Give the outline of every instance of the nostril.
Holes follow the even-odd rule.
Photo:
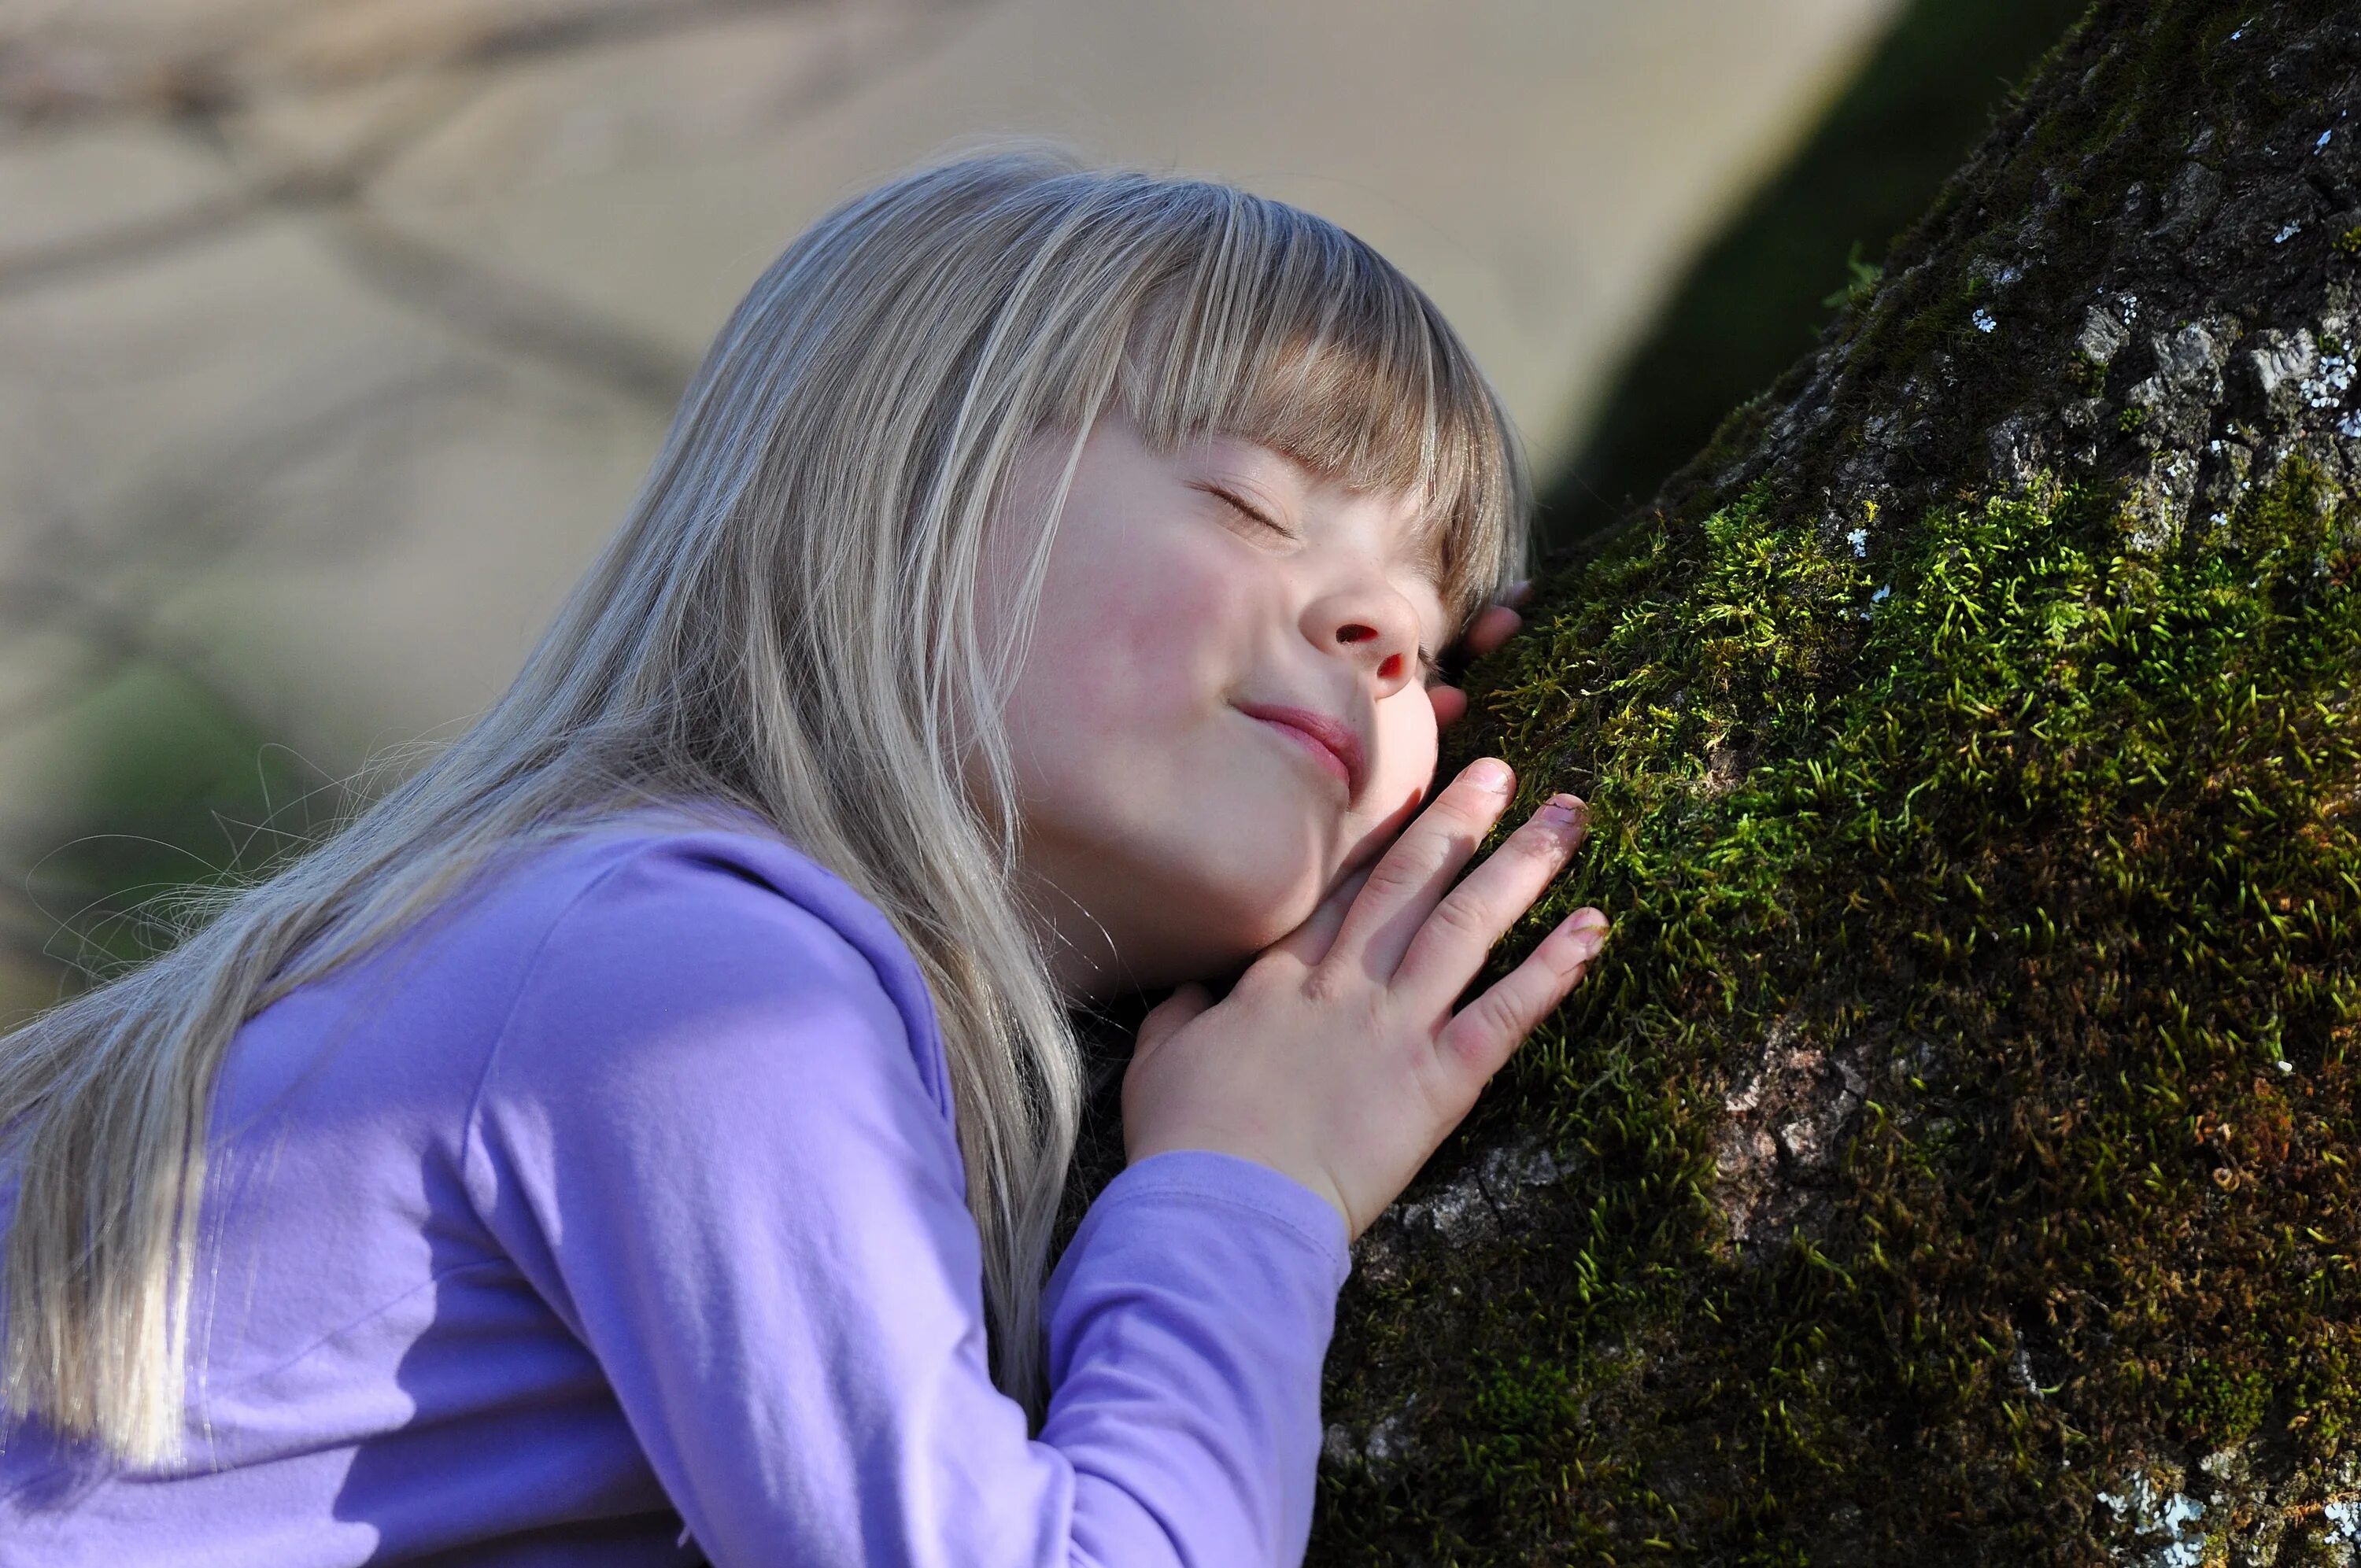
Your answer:
[[[1358,624],[1349,624],[1339,629],[1338,635],[1340,641],[1349,644],[1367,640],[1378,634],[1373,628]]]

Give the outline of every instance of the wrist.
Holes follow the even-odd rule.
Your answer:
[[[1210,1154],[1245,1161],[1278,1174],[1319,1197],[1337,1217],[1344,1228],[1348,1244],[1357,1237],[1363,1226],[1357,1222],[1337,1185],[1315,1164],[1290,1160],[1249,1148],[1233,1146],[1229,1141],[1208,1138],[1166,1138],[1126,1146],[1126,1169],[1137,1167],[1160,1155],[1191,1153]]]

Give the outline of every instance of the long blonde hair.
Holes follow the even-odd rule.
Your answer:
[[[842,203],[797,237],[754,284],[710,346],[624,520],[494,706],[425,764],[271,872],[191,898],[166,949],[0,1038],[0,1118],[21,1184],[5,1249],[5,1405],[143,1466],[181,1457],[187,1316],[212,1083],[238,1025],[277,998],[386,942],[496,851],[562,837],[629,806],[704,796],[752,810],[884,911],[923,968],[948,1050],[970,1207],[982,1236],[994,1382],[1038,1419],[1044,1403],[1038,1296],[1083,1094],[1075,1027],[1010,889],[1019,831],[998,702],[1020,660],[1073,455],[1034,532],[1011,622],[987,649],[974,612],[981,537],[1021,444],[1040,431],[1072,432],[1074,454],[1111,398],[1159,452],[1217,431],[1261,442],[1348,486],[1418,495],[1443,545],[1445,600],[1461,625],[1524,565],[1532,504],[1523,459],[1496,394],[1428,298],[1362,241],[1319,217],[1219,182],[1085,166],[1063,148],[1027,142],[931,162]]]

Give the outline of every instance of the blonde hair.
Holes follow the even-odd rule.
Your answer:
[[[702,796],[752,810],[884,911],[922,966],[949,1055],[969,1202],[983,1242],[994,1382],[1038,1420],[1044,1404],[1038,1297],[1083,1095],[1075,1025],[1010,891],[1018,830],[999,700],[1022,654],[1073,455],[1033,533],[1011,624],[986,649],[974,610],[983,529],[1023,444],[1039,431],[1072,432],[1074,455],[1110,398],[1159,452],[1213,432],[1257,440],[1348,486],[1418,496],[1443,563],[1444,599],[1461,627],[1524,565],[1532,506],[1522,456],[1495,393],[1429,299],[1365,243],[1319,217],[1220,182],[1085,166],[1063,148],[1027,142],[922,165],[835,208],[796,239],[754,284],[705,355],[628,515],[494,706],[423,767],[267,875],[194,896],[172,929],[177,944],[0,1038],[0,1112],[22,1180],[5,1250],[5,1404],[141,1465],[181,1457],[186,1325],[212,1084],[237,1026],[275,999],[386,942],[495,853],[566,836],[620,808]]]

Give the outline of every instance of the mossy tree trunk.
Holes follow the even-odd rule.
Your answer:
[[[1591,843],[1530,928],[1591,900],[1619,919],[1604,967],[1496,1082],[1470,1123],[1361,1244],[1331,1358],[1316,1563],[2316,1563],[2361,1561],[2361,8],[2327,0],[2103,0],[1806,359],[1741,411],[1620,540],[1544,578],[1523,635],[1477,671],[1458,757],[1497,749],[1519,765],[1527,799],[1570,786],[1592,801]]]

